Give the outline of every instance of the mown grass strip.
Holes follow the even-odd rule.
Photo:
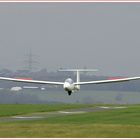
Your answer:
[[[1,104],[0,107],[0,117],[9,116],[11,116],[25,114],[37,112],[49,112],[62,110],[69,109],[79,108],[84,107],[93,106],[93,105],[77,104]]]

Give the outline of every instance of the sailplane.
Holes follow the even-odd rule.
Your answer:
[[[70,95],[75,92],[80,90],[80,85],[96,84],[103,84],[108,83],[123,82],[132,80],[136,80],[140,79],[140,77],[134,77],[124,78],[120,78],[105,80],[89,81],[82,81],[81,83],[80,78],[80,72],[96,71],[98,70],[92,69],[61,69],[58,71],[67,71],[76,72],[76,82],[74,82],[71,78],[67,78],[64,82],[60,82],[48,81],[32,80],[33,79],[12,78],[4,77],[0,77],[0,80],[4,80],[18,82],[28,83],[43,84],[55,85],[59,85],[63,86],[64,90],[69,94],[67,95]]]

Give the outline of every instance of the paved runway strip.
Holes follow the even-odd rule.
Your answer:
[[[51,112],[45,112],[33,113],[24,115],[20,115],[7,117],[0,117],[0,121],[17,121],[28,120],[32,120],[45,119],[50,117],[63,116],[75,114],[82,114],[90,112],[93,112],[102,111],[116,109],[122,109],[127,107],[121,106],[113,107],[103,106],[99,106],[97,107],[91,107],[85,108],[75,109],[63,110]]]

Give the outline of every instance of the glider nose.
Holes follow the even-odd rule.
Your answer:
[[[64,86],[65,91],[69,91],[70,89],[70,83],[66,82],[65,81]]]

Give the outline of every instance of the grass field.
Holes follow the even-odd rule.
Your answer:
[[[86,137],[103,137],[103,138],[107,137],[111,137],[115,138],[124,137],[128,138],[130,137],[139,138],[140,136],[140,105],[125,105],[127,108],[107,110],[94,112],[90,112],[82,114],[76,114],[57,116],[50,117],[38,120],[30,120],[18,121],[0,122],[0,137],[54,137],[65,137],[70,138],[77,137],[75,138]],[[0,105],[0,117],[12,116],[15,115],[32,113],[39,112],[50,112],[68,109],[77,108],[89,107],[104,106],[110,106],[108,105],[88,105],[68,104],[54,104],[50,105]]]

